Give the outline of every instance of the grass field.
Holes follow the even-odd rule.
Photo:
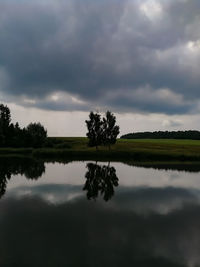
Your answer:
[[[118,139],[115,145],[112,146],[110,152],[108,147],[100,146],[97,152],[95,148],[91,148],[87,146],[88,138],[80,137],[58,137],[56,138],[50,138],[53,144],[53,148],[44,149],[40,149],[35,152],[36,154],[46,156],[55,155],[76,157],[77,156],[81,158],[106,158],[118,159],[139,160],[192,160],[200,161],[200,141],[196,140],[184,140],[162,139]]]
[[[154,150],[161,150],[168,151],[177,150],[183,152],[191,151],[192,153],[196,151],[200,154],[200,140],[187,140],[165,139],[118,139],[116,143],[116,144],[111,147],[111,150],[124,150],[131,151],[136,149],[143,150],[141,149]],[[63,148],[65,147],[77,150],[95,150],[95,148],[89,148],[87,145],[88,139],[84,137],[55,137],[57,138],[52,138],[56,144],[57,141],[57,147]],[[99,150],[108,150],[108,148],[100,145]]]
[[[143,160],[152,161],[156,160],[161,161],[173,161],[177,160],[182,161],[200,161],[200,140],[185,140],[163,139],[118,139],[116,144],[112,146],[110,151],[107,147],[101,146],[96,152],[96,149],[87,146],[88,138],[80,137],[50,137],[48,140],[48,147],[36,149],[20,149],[4,148],[0,149],[0,155],[7,154],[21,154],[25,153],[34,155],[34,156],[47,158],[52,157],[59,158],[66,157],[64,158],[87,159],[96,159],[125,160]]]

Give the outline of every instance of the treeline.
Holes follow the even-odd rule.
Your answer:
[[[0,147],[40,147],[44,146],[47,141],[47,132],[44,128],[40,123],[30,123],[27,127],[23,128],[21,128],[20,129],[18,121],[16,124],[11,123],[11,116],[10,109],[6,106],[2,104],[0,104]]]
[[[120,138],[125,139],[187,139],[196,140],[200,140],[200,131],[190,130],[186,131],[163,131],[147,132],[143,132],[129,133],[121,136]]]

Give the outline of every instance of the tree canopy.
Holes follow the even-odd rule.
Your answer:
[[[103,118],[103,143],[104,145],[108,145],[110,149],[110,145],[112,145],[116,143],[116,140],[119,133],[119,126],[115,125],[116,123],[116,117],[109,111],[107,111],[105,115],[105,118]]]
[[[103,122],[102,122],[100,114],[96,113],[90,112],[89,116],[89,120],[87,120],[85,121],[88,129],[88,133],[86,134],[89,140],[88,146],[92,147],[96,146],[94,147],[98,148],[98,146],[102,144],[103,127]]]
[[[34,148],[35,147],[40,147],[44,144],[47,137],[47,132],[44,128],[40,123],[30,123],[27,127],[27,134],[28,134]]]
[[[91,111],[89,115],[89,120],[85,120],[88,129],[87,136],[89,140],[88,145],[88,146],[92,147],[96,147],[96,149],[101,145],[105,145],[109,147],[110,150],[110,146],[116,143],[116,140],[119,133],[119,126],[115,125],[116,123],[116,118],[112,112],[108,111],[106,113],[102,120],[100,113],[95,113]]]

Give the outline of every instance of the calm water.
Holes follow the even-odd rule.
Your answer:
[[[174,266],[200,266],[200,176],[197,168],[189,168],[190,172],[174,170],[167,170],[130,166],[122,163],[110,162],[71,162],[67,164],[54,163],[46,163],[29,160],[12,161],[7,159],[0,162],[0,266],[87,266],[91,267],[114,266],[152,266],[157,267]]]

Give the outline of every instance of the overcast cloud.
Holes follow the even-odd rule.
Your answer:
[[[200,0],[122,0],[66,0],[0,0],[0,94],[1,100],[7,103],[11,102],[27,108],[33,107],[39,109],[59,111],[89,111],[93,109],[104,111],[108,109],[118,113],[123,113],[181,115],[198,114],[200,105],[200,13]],[[169,125],[179,125],[172,121]]]
[[[199,88],[200,80],[200,14],[199,16],[200,2],[196,0],[185,1],[181,0],[175,1],[168,0],[164,1],[114,0],[103,1],[95,0],[42,1],[12,0],[1,0],[0,5],[0,49],[1,53],[0,70],[0,85],[2,93],[11,98],[16,97],[15,101],[23,105],[30,105],[46,109],[67,110],[90,110],[93,106],[106,107],[121,111],[140,111],[173,114],[185,113],[198,111],[198,103],[200,99],[200,92]]]

